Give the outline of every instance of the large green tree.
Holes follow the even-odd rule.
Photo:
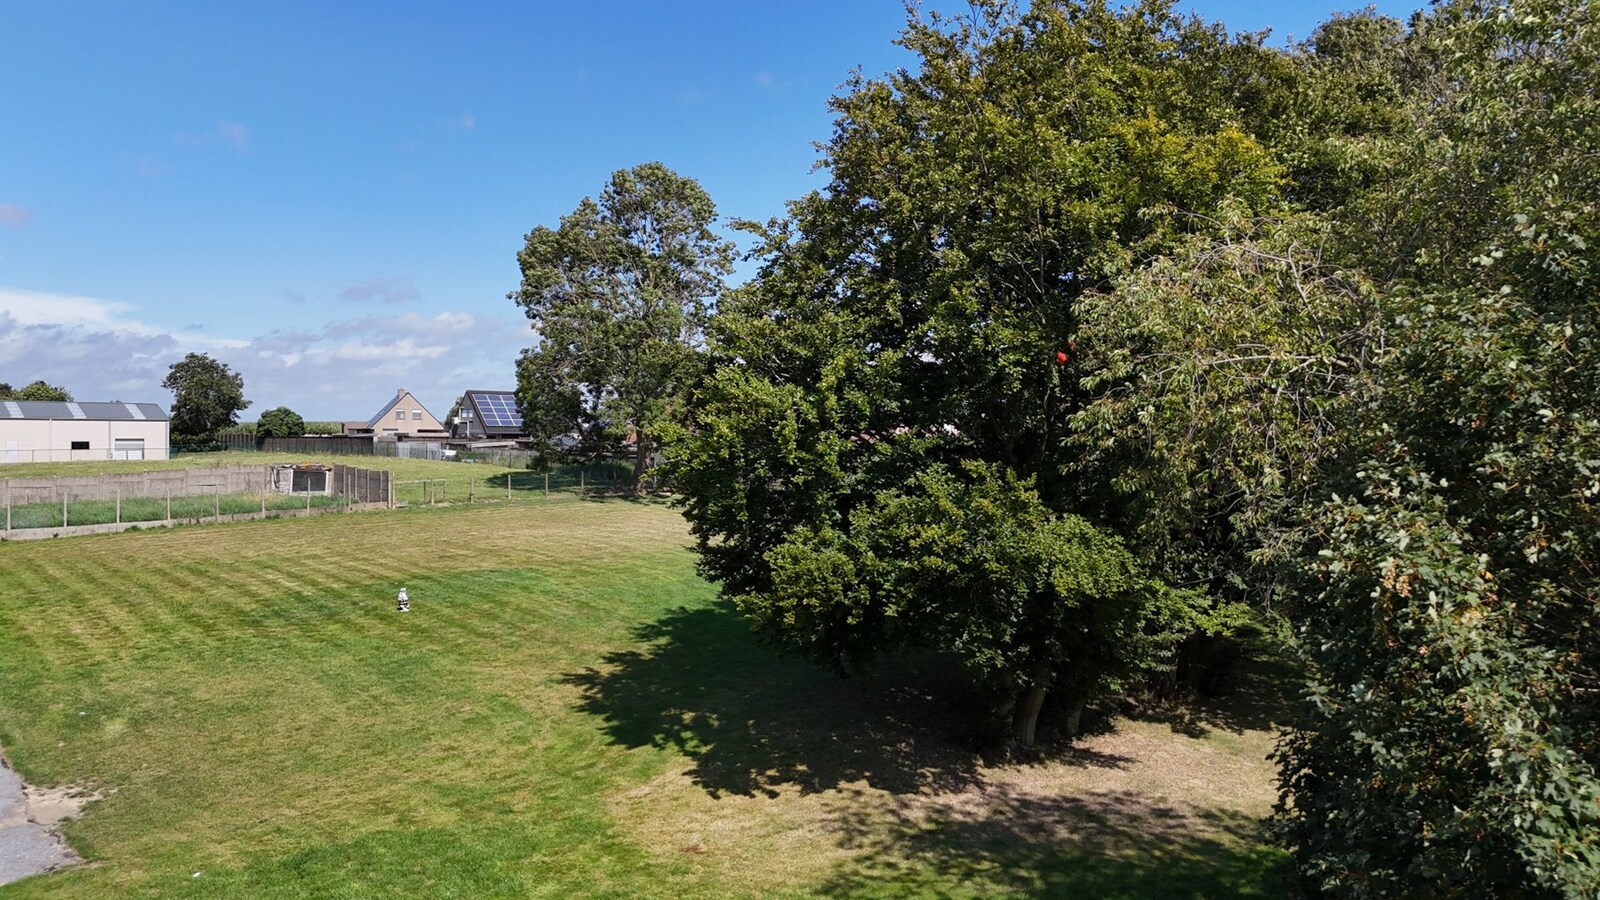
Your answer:
[[[257,433],[270,437],[281,438],[299,436],[307,433],[306,424],[302,416],[287,407],[281,406],[262,413],[257,424]]]
[[[1344,464],[1330,472],[1327,501],[1313,510],[1295,610],[1311,675],[1309,706],[1282,748],[1284,799],[1277,820],[1308,892],[1351,897],[1596,897],[1600,881],[1600,557],[1600,307],[1595,250],[1600,242],[1600,25],[1586,0],[1516,0],[1500,3],[1446,2],[1418,21],[1394,59],[1425,59],[1430,74],[1401,96],[1411,137],[1392,151],[1385,182],[1356,195],[1339,216],[1344,234],[1355,236],[1352,260],[1384,280],[1386,348],[1372,368],[1372,393],[1345,430]]]
[[[538,344],[524,352],[518,364],[518,397],[528,432],[544,447],[557,436],[577,429],[593,442],[633,438],[635,459],[634,480],[638,485],[657,446],[658,421],[677,406],[699,369],[698,355],[708,306],[723,289],[723,278],[731,271],[734,246],[713,230],[717,214],[711,198],[695,180],[654,162],[614,172],[598,200],[586,198],[553,229],[542,225],[529,233],[518,258],[523,277],[519,289],[508,295],[524,309],[538,335]]]
[[[1037,3],[1027,12],[993,1],[958,19],[914,19],[900,41],[918,56],[918,67],[880,80],[856,79],[834,104],[839,120],[825,151],[831,185],[792,204],[789,218],[760,228],[763,267],[756,281],[725,300],[711,328],[717,369],[704,382],[669,448],[673,478],[698,541],[702,568],[776,644],[817,659],[845,665],[911,645],[948,651],[1014,709],[1012,738],[1026,745],[1047,690],[1061,695],[1069,732],[1083,704],[1160,659],[1163,638],[1182,628],[1221,628],[1231,615],[1202,592],[1161,587],[1129,552],[1067,437],[1088,396],[1077,341],[1084,295],[1109,288],[1149,257],[1214,227],[1225,211],[1240,216],[1281,203],[1286,174],[1267,147],[1289,72],[1275,50],[1177,16],[1162,2],[1117,11],[1102,3]]]
[[[195,443],[213,440],[218,431],[237,422],[237,413],[251,405],[243,396],[243,378],[226,365],[206,354],[189,353],[184,358],[171,366],[161,385],[175,394],[171,411],[171,429],[174,443]]]
[[[1105,523],[1120,532],[1152,571],[1171,584],[1194,587],[1272,616],[1284,609],[1283,571],[1302,551],[1303,509],[1323,495],[1326,470],[1337,462],[1341,429],[1369,391],[1370,362],[1382,345],[1380,301],[1368,279],[1324,256],[1331,229],[1316,215],[1294,213],[1266,219],[1223,218],[1219,233],[1194,235],[1104,290],[1090,293],[1080,303],[1079,346],[1087,371],[1080,383],[1089,397],[1073,418],[1065,441]],[[1187,637],[1165,678],[1202,687],[1228,675],[1225,638],[1201,630]]]

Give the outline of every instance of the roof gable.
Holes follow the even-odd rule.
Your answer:
[[[411,392],[401,389],[396,394],[386,405],[366,422],[365,427],[369,429],[376,429],[381,421],[386,420],[390,413],[398,407],[403,407],[407,409],[419,409],[431,420],[438,421],[415,397]]]

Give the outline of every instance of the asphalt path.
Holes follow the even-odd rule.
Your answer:
[[[25,788],[21,779],[4,758],[0,755],[0,885],[47,872],[78,862],[77,858],[54,829],[30,819]]]

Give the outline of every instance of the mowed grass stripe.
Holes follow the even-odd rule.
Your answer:
[[[582,872],[569,844],[580,833],[618,861],[631,855],[610,833],[609,813],[593,799],[616,786],[601,758],[612,752],[579,714],[563,675],[596,662],[596,648],[627,632],[640,610],[619,616],[618,597],[649,605],[649,588],[589,585],[612,565],[629,580],[668,571],[679,593],[653,602],[704,601],[710,592],[690,575],[681,521],[660,507],[574,502],[537,507],[423,511],[234,525],[76,539],[69,559],[57,545],[0,545],[0,596],[31,595],[6,611],[33,639],[0,638],[0,720],[15,723],[12,751],[26,770],[117,786],[118,793],[73,827],[75,838],[107,861],[105,877],[63,876],[55,884],[139,895],[172,892],[176,870],[205,864],[217,873],[278,870],[258,862],[309,847],[407,844],[419,827],[454,826],[486,802],[510,831],[491,830],[490,844],[533,865],[497,863],[524,890],[530,872]],[[393,585],[404,579],[418,601],[410,617],[393,613]],[[76,678],[43,690],[29,664],[71,671]],[[229,877],[209,885],[237,883],[242,895],[273,895],[256,877]],[[553,577],[549,569],[585,559],[594,563]],[[396,873],[365,873],[373,885],[391,884]],[[546,697],[528,684],[558,687]]]
[[[0,897],[378,897],[1079,896],[1262,896],[1260,874],[1277,858],[1249,829],[1271,800],[1265,731],[1213,740],[1170,734],[1156,724],[1092,739],[1083,762],[991,769],[952,739],[938,675],[923,685],[837,679],[756,645],[744,623],[695,574],[682,519],[660,505],[555,498],[546,502],[366,513],[0,545],[0,737],[30,779],[115,789],[67,828],[72,844],[98,864],[0,888]],[[1198,771],[1230,746],[1228,792],[1259,782],[1257,794],[1226,802],[1190,785]],[[414,611],[394,612],[394,591],[409,586]],[[1138,759],[1167,739],[1183,752]]]

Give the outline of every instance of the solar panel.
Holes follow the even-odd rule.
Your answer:
[[[523,424],[521,413],[517,407],[514,395],[507,393],[478,393],[473,395],[474,403],[480,414],[481,420],[486,427],[520,429]]]

